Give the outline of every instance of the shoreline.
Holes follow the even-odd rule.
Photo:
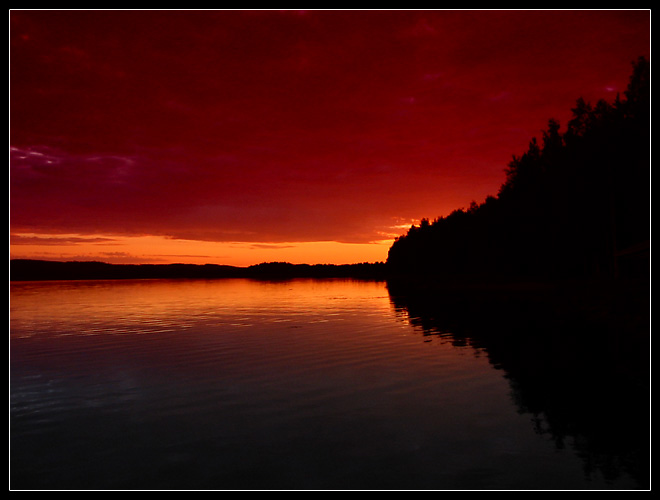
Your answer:
[[[210,264],[112,264],[95,261],[54,261],[19,259],[12,259],[10,263],[10,282],[29,281],[117,280],[124,279],[213,279],[236,278],[277,279],[306,278],[331,278],[386,279],[386,265],[381,263],[337,264],[292,264],[279,262],[265,263],[244,267]]]

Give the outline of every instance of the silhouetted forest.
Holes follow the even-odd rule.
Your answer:
[[[382,262],[370,263],[366,262],[353,264],[293,264],[286,262],[269,262],[250,266],[246,269],[246,276],[253,278],[276,279],[286,279],[299,277],[324,278],[345,278],[368,279],[385,279],[386,275],[386,265]]]
[[[423,274],[447,277],[510,278],[530,277],[539,278],[606,278],[620,276],[648,277],[650,262],[650,120],[649,64],[643,57],[635,62],[627,90],[612,103],[602,100],[593,105],[578,98],[565,132],[561,133],[559,123],[551,118],[540,140],[533,137],[525,154],[513,157],[506,170],[506,179],[496,196],[489,196],[481,205],[473,201],[468,209],[457,209],[450,214],[431,221],[424,219],[395,241],[389,251],[387,263],[390,270],[399,273]]]
[[[206,279],[229,278],[284,279],[309,277],[314,278],[336,278],[385,279],[385,263],[363,263],[339,265],[329,264],[293,264],[285,262],[275,262],[263,263],[247,267],[240,267],[210,264],[199,265],[191,264],[114,264],[92,261],[72,261],[66,262],[20,259],[12,259],[10,263],[10,280],[15,281],[118,279]]]

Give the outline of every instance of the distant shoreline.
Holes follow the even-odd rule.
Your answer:
[[[85,281],[99,280],[184,279],[212,280],[238,278],[260,280],[283,281],[294,279],[348,279],[386,282],[389,293],[395,296],[413,296],[426,301],[442,303],[448,299],[479,303],[497,298],[506,302],[514,297],[524,297],[560,303],[569,309],[583,310],[598,318],[618,321],[622,318],[650,320],[650,277],[624,277],[613,279],[575,277],[552,279],[528,276],[443,276],[428,274],[400,274],[383,262],[351,264],[294,264],[283,262],[263,263],[247,267],[210,264],[113,264],[94,261],[56,261],[13,259],[10,263],[10,282]]]
[[[10,282],[23,281],[99,280],[112,279],[200,279],[245,278],[282,279],[304,277],[331,278],[336,277],[370,279],[386,279],[386,263],[334,264],[294,264],[283,262],[264,263],[246,267],[212,264],[113,264],[95,261],[56,261],[21,259],[11,259],[10,264]]]

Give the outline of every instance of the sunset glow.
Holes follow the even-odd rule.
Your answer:
[[[92,260],[120,264],[152,263],[156,264],[179,263],[203,264],[208,263],[228,263],[242,267],[261,262],[273,262],[347,264],[358,262],[377,262],[385,260],[391,239],[367,243],[305,242],[262,243],[254,242],[214,242],[176,239],[150,235],[129,237],[121,236],[115,237],[104,235],[56,235],[12,235],[12,258],[26,258],[46,260],[77,261]]]
[[[520,154],[554,117],[564,128],[577,98],[611,100],[626,88],[633,60],[650,55],[650,11],[10,11],[10,203],[11,257],[53,260],[96,260],[114,263],[209,263],[245,266],[266,261],[334,264],[384,261],[393,239],[422,218],[433,219],[497,193],[512,154]]]

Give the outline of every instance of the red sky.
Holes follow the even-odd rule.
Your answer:
[[[119,262],[207,262],[242,265],[271,261],[340,263],[385,260],[392,239],[424,216],[433,219],[497,193],[512,154],[521,154],[553,117],[565,125],[577,98],[611,100],[626,87],[634,59],[650,56],[650,11],[10,11],[10,220],[12,257]]]

